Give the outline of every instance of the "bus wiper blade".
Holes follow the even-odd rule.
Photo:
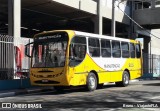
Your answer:
[[[37,72],[53,72],[55,71],[45,70],[42,70],[40,71]]]

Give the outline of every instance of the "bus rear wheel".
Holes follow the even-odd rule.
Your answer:
[[[120,82],[116,82],[116,85],[119,86],[125,87],[129,85],[129,83],[130,77],[128,72],[126,71],[123,72],[122,81]]]
[[[86,86],[88,91],[94,91],[97,87],[97,78],[95,74],[91,72],[88,74]]]

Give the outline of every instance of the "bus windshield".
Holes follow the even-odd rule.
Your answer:
[[[64,67],[65,64],[66,52],[68,40],[68,36],[67,33],[51,33],[53,34],[48,33],[50,34],[41,35],[35,38],[33,47],[32,60],[32,67],[37,68],[43,67],[44,68],[62,67]]]

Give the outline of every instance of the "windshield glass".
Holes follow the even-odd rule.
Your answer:
[[[41,67],[45,68],[44,67],[48,68],[53,67],[63,67],[65,64],[66,52],[68,40],[68,36],[67,33],[63,32],[64,33],[60,32],[62,33],[51,33],[43,35],[41,35],[35,38],[34,43],[32,57],[33,55],[32,62],[32,67],[38,68]]]
[[[86,38],[84,37],[79,37],[77,36],[73,38],[70,45],[70,55],[69,53],[70,60],[70,64],[68,65],[73,66],[79,65],[84,59],[86,54]]]

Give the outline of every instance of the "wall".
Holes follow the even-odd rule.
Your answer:
[[[116,1],[115,4],[116,4],[115,7],[115,17],[116,21],[121,22],[126,24],[130,24],[130,21],[128,17],[124,15],[125,14],[121,11],[125,11],[124,12],[128,14],[126,15],[130,15],[130,8],[124,3],[120,3]],[[103,13],[102,13],[104,17],[109,18],[107,19],[112,19],[112,0],[102,0],[102,8],[103,12],[102,10]],[[120,8],[117,7],[118,5],[119,7]]]
[[[79,9],[86,12],[97,15],[97,2],[99,1],[95,0],[94,1],[92,0],[53,0],[53,1],[69,6],[74,8]],[[116,21],[121,22],[127,24],[131,23],[130,22],[130,21],[124,14],[117,6],[118,4],[120,8],[121,9],[129,15],[130,13],[130,8],[127,6],[126,5],[124,2],[119,4],[117,3],[119,2],[116,2],[116,6],[115,10],[116,12],[116,16],[115,14]],[[101,0],[102,4],[102,16],[109,19],[112,19],[112,0]]]
[[[135,10],[134,13],[134,20],[136,21],[141,25],[147,25],[147,24],[151,25],[154,24],[152,25],[156,24],[160,24],[160,16],[156,16],[159,15],[160,15],[160,8],[151,8],[153,9],[149,8],[147,9],[143,9]]]
[[[160,55],[160,33],[160,29],[154,29],[150,31],[152,32],[151,33],[158,37],[159,39],[155,38],[156,37],[151,36],[151,53],[153,54]]]

